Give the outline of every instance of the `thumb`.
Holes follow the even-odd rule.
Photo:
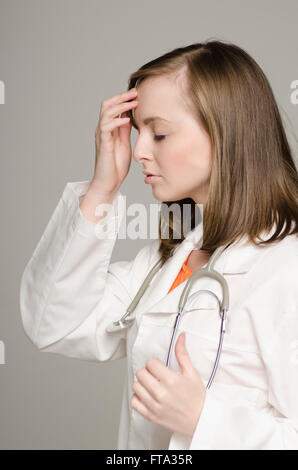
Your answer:
[[[119,136],[121,141],[124,141],[129,138],[131,130],[132,125],[130,120],[126,122],[128,123],[123,124],[118,128],[119,130]],[[126,118],[129,117],[127,112],[123,112],[121,116],[122,118]]]
[[[175,346],[175,354],[180,368],[180,372],[181,374],[190,373],[192,372],[193,368],[190,358],[185,346],[185,336],[186,336],[185,332],[182,332],[179,336]]]

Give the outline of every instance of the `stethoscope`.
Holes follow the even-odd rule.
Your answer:
[[[220,336],[216,357],[212,372],[206,387],[210,388],[212,382],[216,372],[218,365],[222,348],[223,338],[226,328],[226,320],[229,307],[229,291],[227,282],[223,276],[214,269],[214,265],[222,253],[231,243],[218,247],[211,256],[206,266],[195,272],[189,277],[179,300],[178,312],[176,318],[165,367],[169,367],[172,352],[175,339],[181,316],[187,301],[189,291],[194,281],[203,277],[208,277],[218,281],[222,289],[222,303],[212,291],[204,289],[197,291],[196,294],[202,292],[207,292],[216,298],[219,309],[219,314],[221,319]],[[136,318],[127,318],[135,309],[137,305],[154,276],[164,263],[163,258],[156,262],[139,289],[135,297],[127,309],[126,313],[118,320],[111,323],[106,329],[106,333],[112,333],[130,327]]]

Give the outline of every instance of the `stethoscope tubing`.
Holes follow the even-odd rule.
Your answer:
[[[222,253],[231,243],[230,243],[216,249],[206,266],[195,272],[189,277],[179,300],[178,312],[176,317],[169,349],[166,362],[166,367],[169,367],[174,344],[180,321],[188,296],[189,291],[193,282],[202,277],[208,277],[218,281],[222,289],[222,302],[220,302],[217,296],[211,291],[206,291],[215,296],[219,304],[221,320],[220,333],[220,337],[215,362],[209,379],[206,388],[210,388],[216,372],[221,354],[224,334],[226,330],[226,322],[229,305],[229,291],[227,282],[221,274],[214,270],[214,265]],[[128,327],[135,321],[135,318],[126,318],[131,314],[132,314],[154,276],[164,263],[164,259],[159,259],[152,268],[140,287],[135,297],[127,309],[125,313],[119,320],[115,321],[106,329],[107,333],[112,333]],[[202,292],[205,290],[201,290],[197,292]]]

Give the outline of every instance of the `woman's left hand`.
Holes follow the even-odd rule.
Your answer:
[[[196,428],[203,406],[205,399],[206,389],[201,379],[200,375],[193,365],[185,347],[185,333],[181,333],[178,338],[175,347],[175,353],[180,369],[179,373],[169,369],[157,358],[151,358],[146,363],[146,367],[137,371],[136,374],[138,381],[133,384],[132,388],[135,393],[131,400],[131,407],[141,414],[147,419],[164,427],[174,432],[177,432],[192,437]]]

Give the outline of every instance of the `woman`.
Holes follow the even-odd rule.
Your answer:
[[[111,361],[127,356],[127,369],[118,439],[118,449],[298,449],[298,363],[297,359],[298,313],[297,173],[278,108],[268,81],[259,66],[244,50],[234,45],[217,41],[209,41],[174,50],[146,64],[130,76],[128,91],[103,101],[96,133],[96,158],[92,181],[68,183],[44,233],[24,272],[21,285],[20,304],[25,333],[40,350],[92,361]],[[160,216],[159,239],[146,244],[131,261],[109,263],[124,212],[122,195],[119,189],[129,170],[131,159],[130,133],[132,124],[139,132],[132,158],[142,165],[142,171],[158,176],[149,179],[154,197],[168,207],[175,201],[184,212],[187,203],[193,207],[190,229],[175,237],[181,219],[170,218],[168,238],[161,235],[165,221]],[[216,270],[225,277],[229,287],[230,307],[220,363],[211,387],[206,388],[217,350],[220,323],[216,301],[212,295],[192,296],[181,319],[175,349],[169,369],[165,364],[180,296],[190,275],[206,264],[215,249],[228,244],[215,266]],[[161,257],[164,263],[135,309],[136,320],[130,328],[109,333],[106,328],[124,314],[149,271]],[[209,289],[220,298],[222,290],[215,280],[201,278],[195,281],[192,290]],[[195,224],[194,211],[202,203],[204,210],[204,224]]]

